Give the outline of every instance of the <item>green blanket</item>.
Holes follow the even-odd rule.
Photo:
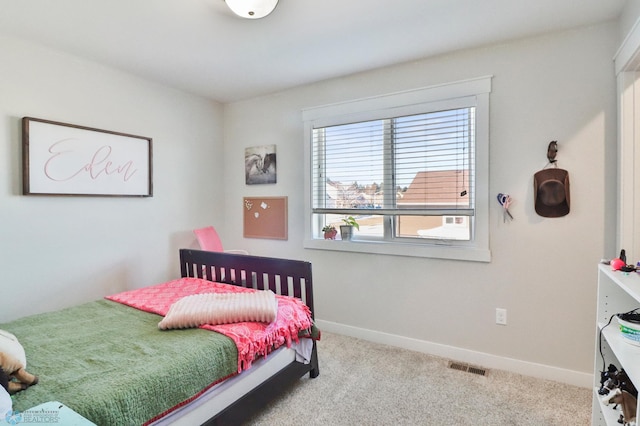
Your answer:
[[[39,376],[39,383],[13,396],[14,411],[22,411],[48,401],[59,401],[98,425],[139,425],[192,397],[212,383],[237,372],[237,349],[232,340],[218,333],[199,329],[160,331],[156,325],[162,317],[106,300],[100,300],[59,311],[27,317],[5,324],[0,324],[0,328],[11,332],[20,340],[27,354],[28,371]]]

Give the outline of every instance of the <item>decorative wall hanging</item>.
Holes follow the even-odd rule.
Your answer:
[[[541,216],[552,218],[566,216],[570,210],[570,194],[569,175],[567,170],[557,168],[556,152],[557,154],[557,141],[551,141],[547,150],[548,165],[552,165],[555,167],[541,170],[534,174],[534,204],[536,213]]]
[[[245,238],[256,238],[277,239],[286,240],[288,237],[288,197],[245,197],[243,200],[243,226]]]
[[[507,223],[506,222],[514,219],[512,215],[509,210],[510,205],[512,201],[510,196],[507,194],[499,193],[497,196],[498,203],[500,204],[503,209],[503,222]]]
[[[276,161],[276,145],[267,145],[263,146],[258,146],[245,149],[245,181],[247,185],[260,184],[272,184],[277,182]]]
[[[121,196],[151,197],[153,193],[152,176],[152,139],[144,137],[39,119],[24,116],[22,120],[23,160],[23,195]]]

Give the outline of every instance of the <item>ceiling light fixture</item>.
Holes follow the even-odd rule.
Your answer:
[[[278,0],[225,0],[226,3],[231,10],[238,16],[249,19],[257,19],[262,18],[270,14],[276,7],[278,3]]]

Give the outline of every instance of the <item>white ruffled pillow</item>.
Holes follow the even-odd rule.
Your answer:
[[[208,293],[192,295],[184,297],[172,304],[165,316],[158,325],[158,329],[191,328],[206,324],[216,325],[248,321],[269,323],[275,320],[277,315],[277,300],[274,293],[270,290],[239,293]]]

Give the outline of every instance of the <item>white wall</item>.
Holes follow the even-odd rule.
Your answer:
[[[24,315],[95,299],[119,290],[153,284],[179,276],[177,249],[195,245],[191,230],[198,226],[221,223],[223,217],[222,204],[224,174],[222,170],[222,107],[216,103],[157,85],[77,58],[9,38],[0,38],[0,230],[1,287],[6,298],[0,313],[0,322]],[[153,138],[154,194],[153,198],[23,196],[21,174],[21,119],[24,115]]]
[[[631,31],[636,24],[637,20],[640,15],[640,0],[627,0],[622,11],[620,15],[619,24],[619,31],[620,43],[622,43],[627,36]]]
[[[596,283],[596,265],[602,257],[614,257],[615,205],[616,91],[612,60],[620,39],[616,22],[437,57],[319,83],[225,106],[225,157],[228,180],[225,209],[230,241],[257,254],[306,259],[313,262],[317,318],[329,329],[456,356],[543,376],[562,372],[558,379],[588,385],[593,365]],[[304,208],[303,131],[300,109],[486,75],[493,75],[490,123],[490,198],[501,192],[512,195],[514,222],[503,223],[499,204],[492,202],[490,223],[492,263],[480,263],[308,250],[302,249]],[[546,147],[551,140],[559,141],[558,164],[569,171],[571,182],[571,214],[551,220],[534,214],[532,175],[546,165]],[[241,196],[284,195],[289,197],[289,241],[242,239]],[[277,144],[278,184],[244,186],[241,164],[245,146]],[[508,326],[495,325],[495,308],[508,309]]]

